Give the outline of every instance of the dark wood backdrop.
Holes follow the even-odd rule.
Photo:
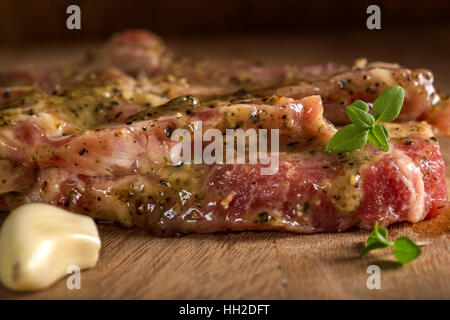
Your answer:
[[[304,1],[286,0],[174,0],[129,0],[125,1],[95,0],[0,0],[0,44],[80,39],[95,39],[108,36],[113,32],[132,27],[150,28],[161,34],[236,32],[265,32],[284,31],[310,33],[319,30],[333,30],[364,29],[367,16],[366,9],[369,4],[379,4],[382,12],[382,31],[394,28],[405,28],[412,31],[418,31],[424,27],[449,25],[450,0],[435,0],[431,1],[421,0],[371,1],[363,0],[308,0]],[[78,4],[82,9],[82,31],[70,31],[64,26],[67,17],[66,9],[69,4]]]

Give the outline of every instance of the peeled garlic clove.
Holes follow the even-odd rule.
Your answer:
[[[59,208],[45,204],[35,203],[21,206],[11,212],[4,222],[0,230],[0,280],[7,287],[13,290],[28,291],[42,289],[47,287],[66,274],[68,266],[75,265],[82,269],[94,267],[98,260],[101,243],[96,225],[92,218],[68,212]]]

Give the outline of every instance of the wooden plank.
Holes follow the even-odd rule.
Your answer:
[[[389,250],[380,251],[362,259],[358,256],[368,233],[364,231],[353,231],[337,234],[299,235],[271,232],[250,232],[203,235],[192,235],[176,238],[162,238],[151,236],[140,230],[128,230],[115,226],[99,226],[103,243],[101,258],[96,268],[82,272],[82,290],[68,290],[64,278],[47,290],[29,294],[15,293],[0,287],[0,298],[29,299],[83,299],[87,298],[116,299],[351,299],[441,299],[450,297],[450,259],[448,233],[440,235],[424,236],[414,232],[408,223],[389,229],[394,236],[406,235],[417,241],[428,243],[419,259],[405,266],[397,264]],[[367,267],[374,264],[380,266],[382,278],[382,290],[370,290],[366,288]]]
[[[214,299],[235,298],[249,299],[259,296],[268,298],[272,296],[285,297],[277,255],[271,233],[242,233],[203,235],[192,235],[179,238],[164,238],[150,237],[142,231],[111,232],[104,229],[108,234],[105,244],[110,248],[104,251],[102,269],[102,286],[111,292],[106,297],[111,298],[192,299]],[[105,227],[109,229],[116,227]]]

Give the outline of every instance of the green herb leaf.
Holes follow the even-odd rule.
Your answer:
[[[390,134],[389,130],[383,125],[380,125],[382,128],[384,132],[386,137],[389,138]]]
[[[363,129],[368,129],[373,125],[375,121],[373,116],[365,111],[362,110],[355,106],[351,105],[346,107],[346,110],[349,117],[352,122],[357,126]]]
[[[385,126],[376,124],[380,122],[389,122],[397,118],[403,105],[404,97],[404,89],[400,86],[394,86],[381,93],[376,99],[373,106],[373,116],[367,112],[370,110],[368,104],[360,100],[354,101],[351,105],[346,107],[346,111],[352,123],[352,124],[340,129],[330,140],[327,145],[326,150],[332,152],[342,152],[356,150],[362,148],[368,141],[375,147],[385,152],[389,151],[389,131]]]
[[[393,243],[387,240],[388,232],[389,231],[385,228],[379,228],[379,224],[380,223],[376,222],[372,231],[369,235],[368,239],[366,242],[366,246],[362,252],[361,251],[361,256],[362,256],[375,249],[384,248],[388,247],[393,245]]]
[[[360,149],[367,143],[368,129],[363,129],[359,127],[354,124],[350,124],[341,129],[331,138],[326,147],[326,151],[337,152],[342,152]]]
[[[377,233],[379,238],[383,240],[381,241],[388,243],[386,244],[391,244],[387,239],[388,235],[388,231],[387,228],[383,227],[379,227],[379,223],[378,220],[375,224],[374,229],[376,233]]]
[[[365,255],[371,251],[377,249],[389,247],[394,247],[394,255],[399,262],[403,264],[407,263],[413,260],[418,257],[421,253],[421,249],[410,239],[406,237],[402,237],[398,238],[395,242],[390,242],[387,238],[388,234],[388,230],[385,228],[379,228],[379,224],[380,223],[376,222],[372,231],[369,235],[368,239],[366,242],[366,246],[361,253],[361,257]]]
[[[394,255],[396,258],[400,263],[405,264],[413,260],[418,257],[421,253],[421,248],[415,244],[412,240],[406,237],[400,237],[395,241],[393,245],[394,249]]]
[[[389,122],[395,120],[398,116],[402,107],[404,99],[404,89],[399,86],[395,86],[388,89],[379,95],[374,102],[373,107],[373,113],[377,122]]]
[[[374,241],[378,241],[387,245],[388,246],[393,244],[387,240],[388,232],[387,228],[381,227],[379,227],[379,221],[375,222],[374,229],[369,236],[369,237],[366,244],[368,245],[370,244]]]
[[[388,136],[386,136],[386,131],[388,131],[387,128],[382,125],[377,125],[371,129],[368,134],[368,140],[372,145],[381,150],[385,152],[389,151],[389,145]]]
[[[369,110],[369,105],[365,102],[361,100],[356,100],[350,105],[357,108],[365,112],[368,112]]]

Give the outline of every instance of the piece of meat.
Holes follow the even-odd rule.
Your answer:
[[[324,99],[325,117],[336,125],[342,125],[350,123],[344,108],[355,100],[359,99],[369,102],[373,102],[379,93],[395,85],[401,85],[405,90],[405,102],[397,122],[403,122],[420,119],[428,120],[432,123],[437,123],[437,133],[445,135],[450,133],[449,125],[437,116],[449,112],[446,103],[439,103],[440,99],[433,85],[433,75],[429,70],[423,69],[412,70],[393,64],[379,62],[367,64],[364,60],[357,61],[354,67],[350,68],[343,66],[328,64],[302,67],[294,65],[287,65],[269,66],[242,60],[220,61],[208,59],[195,59],[182,57],[165,64],[162,72],[164,79],[152,79],[153,93],[161,95],[165,94],[170,98],[180,95],[190,94],[204,97],[204,101],[211,99],[211,96],[223,96],[238,91],[238,96],[242,94],[242,87],[257,97],[262,97],[273,94],[298,99],[303,97],[318,94]],[[139,47],[140,37],[133,38],[133,31],[128,31],[116,37],[128,39],[126,43],[136,42]],[[135,59],[136,65],[141,64],[140,70],[146,73],[145,61]],[[271,84],[276,86],[272,89],[257,89]],[[141,36],[145,38],[143,31],[137,31]],[[424,113],[431,113],[431,116],[420,116]],[[148,38],[153,38],[153,34],[149,34]]]
[[[322,97],[324,105],[324,116],[335,125],[344,125],[350,122],[346,113],[346,106],[359,99],[369,103],[373,102],[380,93],[393,86],[400,85],[405,89],[405,98],[403,107],[397,121],[404,122],[418,119],[423,112],[432,109],[440,100],[433,85],[433,76],[430,71],[423,69],[413,70],[407,69],[395,64],[379,63],[372,63],[361,67],[354,67],[337,73],[324,75],[317,75],[290,85],[283,85],[272,88],[254,90],[245,93],[249,96],[257,97],[262,96],[279,95],[297,99],[316,94]],[[239,96],[243,92],[239,92],[235,95]],[[220,96],[221,100],[228,97]],[[206,101],[212,97],[206,97]]]
[[[29,189],[3,194],[2,201],[11,209],[23,203],[35,201],[47,202],[98,218],[115,220],[129,226],[139,226],[156,233],[173,234],[188,232],[210,232],[230,230],[281,230],[304,233],[342,231],[356,225],[371,227],[376,220],[385,226],[400,221],[418,222],[428,216],[433,216],[447,208],[447,194],[444,176],[445,172],[439,146],[426,123],[389,125],[391,134],[390,151],[385,153],[368,145],[359,151],[337,154],[324,152],[324,146],[336,131],[323,117],[320,97],[312,96],[298,101],[282,97],[231,103],[218,102],[214,105],[195,105],[195,99],[189,104],[182,99],[157,108],[144,109],[125,124],[106,125],[98,130],[85,130],[81,133],[49,139],[47,129],[32,133],[19,126],[19,131],[2,135],[2,146],[11,146],[13,141],[22,145],[2,149],[2,158],[22,163],[34,169],[34,182]],[[266,176],[261,173],[262,164],[193,164],[169,165],[165,160],[173,146],[168,138],[168,127],[175,128],[189,127],[195,120],[203,120],[203,130],[210,128],[279,128],[282,147],[279,156],[279,167],[276,174]]]
[[[334,65],[322,65],[302,67],[294,65],[286,65],[270,66],[242,60],[221,61],[208,59],[196,59],[180,57],[161,64],[160,73],[165,76],[165,81],[153,79],[161,89],[159,93],[166,92],[171,97],[188,94],[206,96],[226,94],[244,88],[260,98],[273,94],[297,99],[307,96],[318,94],[323,97],[325,109],[325,115],[328,120],[337,125],[347,124],[349,120],[345,112],[345,106],[350,105],[354,100],[359,99],[369,102],[374,101],[378,94],[390,87],[400,84],[405,90],[405,101],[398,122],[417,120],[421,114],[429,110],[439,102],[439,97],[433,85],[433,76],[430,71],[423,69],[412,70],[393,64],[379,62],[367,64],[360,59],[352,69]],[[147,48],[147,53],[131,59],[122,59],[125,65],[113,64],[128,73],[129,69],[126,65],[127,61],[133,61],[135,68],[148,75],[153,74],[145,64],[155,59],[147,57],[159,56],[152,47],[164,47],[157,37],[152,34],[141,30],[135,31],[131,30],[122,33],[114,37],[105,47],[104,52],[113,54],[117,49],[123,52],[129,51],[133,53],[135,48]],[[271,84],[275,85],[275,89],[257,89]],[[153,46],[141,44],[148,43],[158,43]]]
[[[29,86],[35,86],[44,92],[51,93],[55,90],[59,90],[72,85],[78,83],[99,70],[108,69],[116,69],[131,75],[135,76],[139,73],[143,73],[149,76],[157,76],[165,69],[172,60],[172,55],[169,50],[158,36],[148,31],[140,30],[130,30],[115,35],[94,55],[89,53],[85,59],[62,66],[26,66],[14,69],[5,69],[0,72],[0,87]]]
[[[365,197],[359,209],[366,217],[365,222],[369,225],[373,225],[375,221],[384,220],[384,224],[389,224],[393,221],[397,221],[399,215],[405,217],[407,221],[417,222],[427,217],[433,217],[447,209],[447,191],[445,179],[445,164],[436,138],[434,137],[430,126],[424,122],[399,125],[393,124],[388,125],[391,135],[391,140],[395,147],[375,166],[367,166],[362,174],[365,178],[367,183],[363,186]]]
[[[196,59],[185,57],[175,57],[158,36],[148,31],[140,30],[128,30],[113,36],[97,53],[88,55],[84,60],[64,66],[48,67],[31,66],[0,72],[0,87],[13,86],[36,86],[48,93],[73,84],[73,79],[103,68],[115,68],[135,77],[140,76],[151,79],[154,87],[160,86],[162,91],[174,86],[174,91],[179,91],[186,86],[177,87],[181,84],[189,84],[188,88],[205,88],[197,91],[204,93],[207,87],[210,94],[231,93],[243,86],[250,88],[275,84],[291,78],[300,71],[297,66],[279,65],[269,66],[256,62],[240,60],[228,60]],[[304,72],[310,74],[317,72],[319,68],[309,68]],[[329,70],[335,66],[328,65],[322,71]]]
[[[36,119],[32,117],[41,113],[49,114],[61,121],[66,122],[79,131],[95,127],[103,123],[122,122],[129,116],[139,111],[144,107],[160,105],[167,100],[142,91],[136,81],[115,68],[105,68],[75,78],[69,88],[63,88],[59,90],[55,90],[50,94],[33,87],[16,87],[0,89],[0,128],[10,125],[14,126],[22,122],[26,119]],[[66,135],[71,132],[62,132]]]
[[[442,93],[440,95],[440,100],[437,105],[433,108],[425,112],[421,115],[420,119],[430,123],[433,127],[436,136],[445,136],[450,137],[450,97]]]
[[[33,116],[26,113],[13,117],[15,125],[0,127],[0,157],[31,166],[45,168],[54,166],[67,169],[71,172],[92,176],[119,175],[135,173],[148,173],[169,162],[174,148],[179,142],[170,140],[172,132],[179,128],[194,128],[196,122],[201,120],[203,131],[213,128],[223,132],[227,129],[279,129],[280,144],[300,146],[318,143],[324,146],[337,130],[323,118],[323,109],[319,95],[298,100],[279,97],[230,103],[226,102],[194,106],[175,100],[168,104],[143,110],[134,116],[136,120],[118,124],[107,124],[95,127],[76,133],[76,129],[70,128],[70,122],[63,122],[60,117],[48,111],[34,110]]]
[[[0,107],[1,109],[1,105],[6,104],[6,103],[25,95],[30,92],[35,88],[31,87],[12,87],[10,88],[0,88]]]
[[[29,69],[24,72],[0,73],[0,84],[11,86],[0,90],[0,210],[10,210],[21,204],[36,201],[49,203],[102,219],[109,219],[163,234],[236,230],[279,230],[303,233],[342,231],[356,225],[369,228],[377,221],[386,226],[399,221],[416,222],[436,215],[448,208],[444,165],[437,141],[426,123],[391,124],[390,151],[385,153],[368,145],[359,151],[337,154],[324,152],[325,145],[337,130],[323,117],[322,95],[326,114],[337,124],[347,123],[344,107],[357,98],[370,102],[384,89],[399,83],[406,90],[405,102],[399,121],[425,119],[435,125],[436,133],[450,134],[447,128],[448,99],[435,93],[432,74],[425,70],[409,70],[396,65],[381,63],[370,64],[358,63],[353,69],[327,65],[302,68],[295,66],[268,66],[237,60],[228,62],[179,58],[171,54],[156,36],[140,31],[118,35],[91,59],[73,66],[50,69]],[[174,163],[170,161],[178,143],[169,138],[178,127],[193,130],[197,121],[202,121],[202,129],[257,129],[280,130],[279,167],[275,175],[262,175],[263,164],[202,164]],[[182,97],[166,102],[172,97],[191,93],[201,97]]]
[[[71,67],[50,67],[28,66],[12,69],[0,70],[0,87],[5,88],[1,90],[13,90],[14,87],[30,87],[35,86],[46,92],[51,92],[60,88],[74,76],[75,68]]]
[[[301,233],[330,232],[342,231],[356,225],[366,228],[371,228],[376,220],[384,226],[401,221],[417,222],[428,216],[433,216],[448,209],[444,166],[437,142],[433,139],[430,128],[426,123],[391,126],[392,138],[390,151],[386,153],[369,146],[360,151],[338,154],[330,154],[319,148],[310,147],[291,153],[280,153],[278,174],[265,176],[260,173],[261,164],[239,164],[187,165],[180,167],[166,167],[153,176],[140,174],[108,177],[92,177],[76,174],[60,168],[39,169],[36,182],[31,189],[19,195],[5,195],[4,199],[10,208],[29,202],[45,202],[97,218],[118,221],[128,226],[137,226],[155,233],[169,235],[191,232],[201,233],[205,232],[255,230],[277,230]]]
[[[298,99],[312,95],[321,95],[324,101],[326,119],[337,125],[343,125],[350,122],[344,108],[358,98],[367,102],[373,102],[378,94],[392,86],[399,85],[405,89],[405,101],[401,114],[396,121],[401,122],[423,119],[437,124],[437,134],[450,134],[449,125],[438,116],[448,113],[448,103],[439,103],[440,99],[434,87],[432,73],[424,69],[411,70],[398,65],[378,62],[367,64],[364,60],[357,61],[354,67],[349,68],[344,66],[330,64],[310,66],[290,65],[265,65],[257,62],[238,60],[219,61],[205,58],[197,59],[175,56],[154,33],[142,30],[129,30],[115,35],[100,51],[84,61],[69,66],[50,68],[29,67],[0,73],[0,87],[35,86],[48,93],[81,83],[105,68],[115,68],[138,78],[134,89],[157,97],[161,103],[180,95],[195,95],[205,102],[218,97],[222,100],[227,99],[242,99],[242,97],[263,97],[274,94]]]
[[[141,73],[151,76],[159,75],[172,63],[173,55],[160,38],[154,33],[144,30],[128,30],[114,35],[110,41],[88,62],[88,66],[96,68],[99,66],[116,67],[127,73],[135,76]]]
[[[4,159],[0,159],[0,195],[13,192],[19,192],[24,191],[30,188],[35,182],[35,169],[19,163]]]

